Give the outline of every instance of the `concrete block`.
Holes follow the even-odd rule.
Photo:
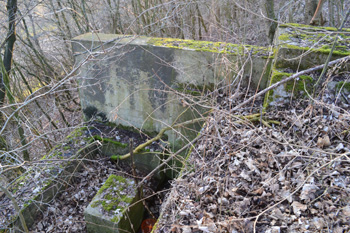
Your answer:
[[[299,71],[311,68],[325,63],[330,52],[337,34],[339,37],[338,42],[332,54],[331,60],[336,59],[350,55],[350,37],[349,35],[350,29],[344,29],[344,33],[337,33],[336,28],[326,27],[316,27],[308,25],[292,24],[286,24],[280,26],[277,31],[275,44],[277,50],[272,69],[271,75],[269,79],[269,86],[288,77]],[[266,108],[270,106],[281,106],[290,101],[291,97],[296,98],[302,98],[312,93],[315,81],[312,76],[304,75],[296,79],[288,82],[270,91],[265,95],[264,106]],[[350,70],[350,64],[346,64],[340,69],[345,70]]]
[[[88,33],[74,38],[72,44],[77,63],[87,61],[80,69],[79,78],[81,102],[83,110],[92,109],[96,116],[119,125],[135,127],[150,132],[159,132],[162,128],[197,118],[209,110],[204,104],[200,106],[190,100],[197,96],[200,101],[200,96],[207,90],[211,90],[222,84],[230,84],[241,79],[242,85],[264,88],[270,71],[271,59],[268,49],[247,45],[237,45],[220,42],[197,41],[165,38],[138,37],[107,34]],[[195,137],[202,126],[201,121],[190,125],[166,132],[169,141],[175,148],[179,148]],[[84,114],[89,119],[90,114]],[[244,69],[240,69],[244,63]]]
[[[334,41],[337,34],[339,37],[335,49],[332,54],[331,60],[333,60],[350,55],[350,29],[348,28],[343,29],[344,33],[338,33],[336,28],[328,27],[317,27],[308,25],[294,24],[286,24],[280,26],[277,31],[275,45],[277,49],[274,68],[283,70],[284,69],[294,70],[294,72],[310,68],[319,65],[324,64],[331,50]],[[345,68],[350,70],[350,64]]]
[[[134,180],[115,175],[111,175],[106,181],[86,209],[84,213],[87,226],[87,231],[90,233],[97,233],[102,232],[107,233],[130,232],[136,232],[142,222],[144,206],[140,200],[140,194]]]
[[[134,161],[136,169],[137,169],[145,173],[149,173],[159,166],[158,170],[154,173],[154,177],[159,180],[161,180],[165,177],[160,166],[162,162],[163,156],[161,151],[151,151],[146,149],[142,152],[134,155]],[[116,155],[123,155],[130,152],[129,144],[121,143],[113,139],[109,138],[104,138],[104,140],[102,141],[100,149],[103,155],[109,157]],[[132,164],[131,158],[129,158],[119,162],[125,163]]]

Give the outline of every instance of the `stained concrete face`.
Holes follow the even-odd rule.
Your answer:
[[[151,151],[147,154],[144,150],[142,153],[138,154],[131,159],[131,157],[122,161],[128,164],[134,164],[138,170],[147,174],[153,171],[153,177],[160,181],[164,178],[163,174],[164,175],[162,163],[162,157],[163,159],[162,151]],[[102,142],[100,150],[104,156],[110,157],[114,155],[121,155],[125,154],[129,152],[129,145],[125,146],[125,144],[120,145],[119,143],[107,142]]]
[[[242,76],[244,85],[265,87],[270,64],[269,60],[256,55],[257,51],[250,47],[246,55],[229,53],[228,54],[208,51],[196,51],[186,46],[177,48],[165,45],[153,43],[154,39],[146,37],[135,37],[117,35],[95,34],[90,33],[74,38],[72,43],[77,63],[87,60],[86,64],[82,65],[79,75],[81,103],[86,117],[96,116],[98,118],[126,126],[132,126],[146,131],[157,132],[167,126],[196,118],[209,109],[200,107],[184,97],[184,93],[201,93],[203,89],[207,90],[216,86],[225,79],[226,85],[232,83],[234,79],[239,80]],[[189,126],[190,130],[179,128],[174,131],[167,131],[168,139],[173,145],[186,143],[195,136],[200,128],[200,124]],[[239,68],[242,63],[246,63],[245,69],[240,72]],[[189,43],[185,39],[180,41],[184,42]],[[253,78],[249,82],[246,78]],[[88,113],[92,109],[94,114]],[[248,56],[249,50],[252,56]]]

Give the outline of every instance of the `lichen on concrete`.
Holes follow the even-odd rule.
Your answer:
[[[337,28],[333,27],[317,27],[310,25],[303,24],[291,23],[288,23],[284,24],[280,24],[279,27],[280,28],[292,27],[293,28],[302,28],[311,30],[316,31],[337,31]],[[350,32],[350,29],[348,28],[346,28],[342,30],[346,32]]]
[[[132,202],[135,197],[137,191],[134,180],[127,180],[123,177],[114,175],[111,175],[100,189],[96,195],[104,196],[99,200],[91,202],[91,206],[94,207],[101,205],[104,210],[108,212],[114,210],[119,209],[121,214],[127,206]]]
[[[273,90],[268,91],[265,96],[264,103],[264,108],[266,108],[273,105],[277,105],[285,103],[286,99],[290,98],[292,95],[296,97],[303,97],[306,95],[306,91],[309,92],[311,91],[311,85],[313,81],[312,77],[305,75],[303,75],[294,80],[291,80],[279,86]],[[292,75],[291,73],[282,72],[276,69],[273,69],[270,80],[270,86]]]
[[[85,219],[87,223],[88,232],[121,232],[125,231],[127,232],[131,230],[131,224],[136,229],[138,228],[142,220],[143,214],[143,207],[142,202],[139,202],[140,198],[140,193],[135,181],[131,179],[122,177],[123,176],[110,175],[93,199],[85,211]]]

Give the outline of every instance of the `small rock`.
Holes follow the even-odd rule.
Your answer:
[[[336,148],[337,153],[338,152],[344,148],[344,145],[341,143],[339,143]]]
[[[187,226],[185,226],[184,228],[183,226],[182,233],[191,233],[192,232],[191,227]]]
[[[187,211],[180,211],[179,214],[181,216],[188,216],[189,214],[189,212]]]
[[[318,230],[322,229],[324,227],[324,223],[323,219],[316,217],[314,217],[312,221],[313,221],[313,223]]]
[[[39,222],[37,225],[37,229],[41,231],[42,229],[43,231],[43,227],[42,222]]]
[[[271,228],[271,233],[280,233],[280,231],[281,231],[279,226],[275,226]]]
[[[224,197],[218,199],[218,203],[224,205],[228,205],[229,203],[228,199],[227,199]]]

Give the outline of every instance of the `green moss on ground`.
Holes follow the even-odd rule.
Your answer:
[[[341,88],[349,92],[350,92],[350,82],[347,82],[341,81],[337,83],[335,87],[336,87],[336,90],[340,90]]]

